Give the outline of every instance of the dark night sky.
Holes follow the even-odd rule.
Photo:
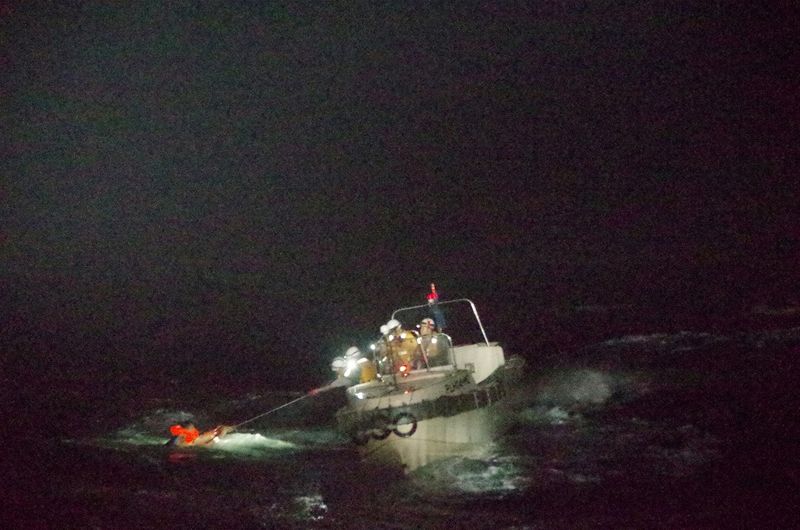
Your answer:
[[[194,374],[300,367],[309,382],[348,341],[370,338],[394,307],[422,301],[429,281],[436,281],[445,295],[473,297],[489,314],[484,318],[500,340],[529,330],[537,312],[572,304],[621,304],[738,309],[754,303],[797,303],[800,220],[797,209],[798,95],[795,9],[744,7],[750,2],[560,1],[499,3],[312,2],[304,7],[257,2],[170,3],[143,1],[110,6],[103,2],[15,2],[2,7],[3,161],[0,248],[4,351],[40,364],[147,374],[191,369]]]

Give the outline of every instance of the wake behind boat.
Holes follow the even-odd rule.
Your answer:
[[[465,456],[480,449],[493,440],[500,424],[498,406],[505,398],[508,385],[522,369],[522,359],[514,357],[508,361],[499,343],[489,341],[474,303],[466,298],[439,302],[429,296],[429,304],[395,309],[390,321],[381,330],[383,336],[370,347],[377,373],[369,380],[362,376],[361,382],[346,389],[348,404],[337,412],[337,427],[360,446],[362,455],[385,464],[399,465],[409,472],[436,460],[452,456]]]

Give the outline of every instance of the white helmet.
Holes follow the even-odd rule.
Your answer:
[[[386,326],[388,327],[389,331],[391,331],[400,326],[402,324],[396,319],[391,319],[391,320],[387,322]]]
[[[337,357],[333,359],[331,366],[332,371],[337,371],[345,368],[346,366],[346,362],[344,358],[342,357]]]
[[[345,353],[345,358],[357,357],[361,356],[361,353],[358,347],[354,346],[350,346]]]
[[[389,329],[387,325],[385,324],[383,325],[381,325],[380,329],[381,335],[386,335],[389,333]]]

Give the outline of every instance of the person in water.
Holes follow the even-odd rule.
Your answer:
[[[201,433],[199,431],[192,422],[185,422],[187,423],[172,425],[169,430],[173,437],[167,443],[167,445],[173,445],[182,447],[191,446],[204,446],[210,444],[216,439],[224,436],[234,430],[233,426],[220,425],[211,430]]]

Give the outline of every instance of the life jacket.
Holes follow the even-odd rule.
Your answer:
[[[390,351],[396,356],[406,359],[410,358],[417,348],[417,336],[416,332],[409,330],[407,331],[400,328],[395,333],[395,337],[389,344]]]
[[[372,381],[377,379],[377,371],[375,363],[371,361],[367,361],[359,364],[360,368],[360,373],[359,382],[364,383]]]
[[[184,442],[188,444],[192,444],[196,440],[200,434],[198,430],[194,427],[189,428],[185,428],[180,425],[175,424],[170,427],[170,432],[173,436],[178,437],[183,437]]]

